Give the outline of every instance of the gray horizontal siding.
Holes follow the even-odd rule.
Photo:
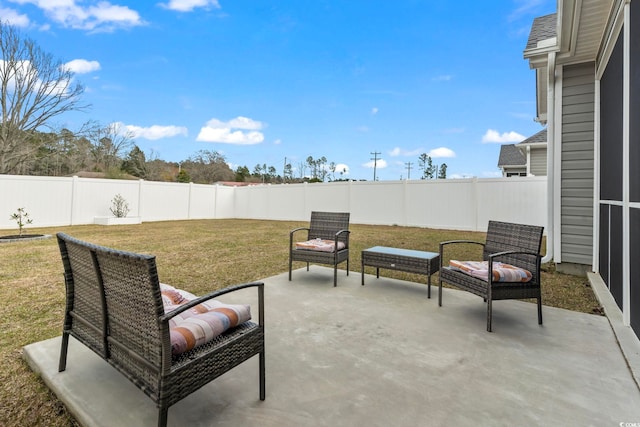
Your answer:
[[[595,76],[593,63],[568,66],[563,69],[562,132],[561,149],[562,153],[561,166],[561,262],[592,265],[593,224],[594,146]]]
[[[547,176],[547,152],[546,147],[543,149],[537,148],[531,149],[530,154],[530,173],[535,176]]]

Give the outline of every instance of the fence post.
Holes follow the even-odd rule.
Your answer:
[[[192,193],[193,183],[191,182],[189,182],[188,191],[188,202],[187,219],[191,219],[191,209],[192,197]]]
[[[473,202],[472,206],[474,207],[473,211],[474,215],[473,220],[474,227],[474,231],[479,231],[478,220],[480,207],[478,203],[478,179],[475,175],[472,180],[472,186]]]
[[[139,216],[141,220],[143,220],[142,215],[143,192],[144,190],[144,180],[140,178],[139,182],[138,191],[138,209],[137,216]]]
[[[307,209],[308,204],[307,200],[308,196],[308,182],[305,182],[303,183],[304,187],[304,206],[303,206],[305,214],[304,214],[307,219],[310,215],[310,212],[308,212],[308,207]],[[299,218],[298,220],[303,220],[303,218]]]
[[[403,191],[402,195],[403,199],[402,208],[402,226],[407,226],[408,220],[408,199],[407,195],[408,191],[408,185],[409,180],[407,179],[403,181]]]
[[[219,184],[215,183],[217,184],[214,184],[213,193],[213,204],[214,202],[213,210],[212,215],[213,213],[213,219],[217,219],[218,194],[218,189]],[[232,198],[234,206],[233,212],[235,217],[235,206],[236,188],[238,187],[233,187],[232,194],[233,192],[233,198]]]
[[[72,179],[71,188],[71,200],[70,221],[70,225],[75,225],[75,215],[77,199],[77,190],[78,176],[73,175]]]

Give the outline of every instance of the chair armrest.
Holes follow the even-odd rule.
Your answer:
[[[504,251],[502,252],[498,252],[491,254],[489,254],[489,258],[495,258],[506,255],[513,255],[517,254],[522,255],[529,255],[534,256],[542,259],[542,255],[539,254],[534,252],[526,251]]]
[[[460,243],[469,244],[473,244],[480,245],[484,247],[486,243],[482,242],[467,240],[451,240],[449,241],[440,242],[439,245],[439,253],[441,260],[443,256],[444,246],[452,244],[462,244]]]
[[[468,240],[452,240],[448,241],[440,242],[440,244],[439,244],[441,247],[445,245],[451,244],[466,243],[476,244],[484,246],[486,244],[483,242],[474,241]]]
[[[290,231],[290,235],[292,235],[296,232],[301,230],[305,230],[309,231],[309,228],[307,227],[298,227],[300,228],[296,228]]]
[[[298,227],[300,228],[296,228],[290,231],[290,249],[294,248],[293,247],[293,238],[295,233],[299,231],[306,230],[307,232],[311,229],[308,227]]]
[[[538,253],[533,252],[529,251],[501,251],[503,252],[493,253],[488,255],[489,268],[492,272],[492,264],[496,258],[496,260],[503,256],[508,255],[527,255],[536,258],[537,268],[538,272],[540,269],[540,263],[542,256]]]
[[[526,251],[502,251],[504,252],[493,253],[488,255],[489,261],[493,261],[494,258],[498,258],[502,256],[515,254],[528,255],[541,259],[542,255],[539,254],[534,252]]]
[[[190,301],[187,303],[159,317],[161,322],[166,322],[177,315],[202,303],[209,300],[223,295],[232,292],[251,287],[257,287],[259,296],[259,324],[263,326],[264,320],[264,282],[252,282],[228,287],[223,289],[214,291]]]
[[[337,252],[339,236],[346,233],[346,237],[345,248],[346,250],[349,246],[349,241],[350,231],[348,230],[344,230],[344,229],[338,231],[335,236],[335,242],[334,242],[336,250]]]

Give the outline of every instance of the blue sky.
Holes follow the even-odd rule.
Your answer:
[[[281,172],[286,158],[292,165],[295,177],[301,174],[300,166],[308,156],[335,162],[346,178],[373,180],[373,153],[377,153],[377,177],[381,180],[407,179],[410,170],[411,179],[419,179],[418,156],[427,152],[436,164],[447,163],[447,177],[499,177],[497,162],[501,143],[515,143],[543,129],[535,120],[535,76],[522,56],[533,18],[555,12],[556,0],[492,0],[488,1],[366,0],[171,0],[159,2],[112,0],[0,0],[0,19],[11,24],[77,73],[76,77],[85,87],[84,101],[92,105],[89,111],[56,117],[57,124],[76,131],[88,119],[107,124],[116,122],[131,132],[137,145],[147,154],[168,161],[182,161],[200,150],[217,150],[233,168],[266,163]]]

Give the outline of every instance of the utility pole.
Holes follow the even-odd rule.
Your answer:
[[[408,177],[407,180],[410,180],[410,174],[412,163],[410,162],[409,162],[405,163],[405,164],[407,168],[408,173]]]
[[[376,181],[376,174],[378,155],[382,153],[379,152],[371,152],[373,153],[369,153],[375,157],[369,159],[374,161],[374,176],[373,180]]]

